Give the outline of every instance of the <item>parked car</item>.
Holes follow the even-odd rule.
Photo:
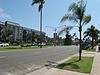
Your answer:
[[[85,50],[91,47],[91,44],[86,43],[82,43],[82,49]]]
[[[46,46],[46,43],[38,43],[38,46],[43,45],[41,46]]]
[[[100,51],[100,43],[98,43],[98,51]]]
[[[32,46],[38,46],[38,43],[32,43]]]
[[[98,43],[98,46],[100,46],[100,43]]]
[[[0,43],[0,47],[5,47],[9,46],[9,43]]]

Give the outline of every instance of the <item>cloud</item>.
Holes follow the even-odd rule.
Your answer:
[[[11,17],[9,14],[5,13],[4,9],[0,8],[0,19],[12,18]]]

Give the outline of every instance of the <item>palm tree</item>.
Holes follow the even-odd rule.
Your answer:
[[[92,25],[91,27],[87,29],[84,33],[84,38],[88,37],[88,36],[92,38],[92,42],[91,45],[92,43],[92,48],[94,48],[94,39],[96,41],[98,39],[98,35],[100,31],[98,30]]]
[[[80,41],[79,54],[79,60],[81,60],[82,47],[81,42],[81,36],[82,26],[89,23],[91,19],[91,16],[89,15],[85,15],[86,5],[88,3],[86,3],[82,0],[80,1],[79,1],[76,3],[72,3],[69,7],[68,12],[69,10],[69,14],[65,14],[65,16],[63,16],[62,20],[61,18],[61,22],[63,22],[67,20],[72,21],[78,24],[79,26],[80,37]]]
[[[40,14],[40,36],[42,36],[42,11],[43,5],[45,2],[45,0],[33,0],[32,5],[37,4],[39,4],[39,7],[38,7]],[[40,47],[41,49],[42,47],[42,45]],[[41,44],[43,43],[42,42],[41,40]]]

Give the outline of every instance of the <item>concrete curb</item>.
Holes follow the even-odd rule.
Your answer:
[[[78,55],[78,53],[73,55],[72,55],[67,58],[57,62],[59,64],[63,63],[68,60]]]
[[[37,70],[32,72],[32,71],[26,73],[23,75],[32,75],[34,72],[34,74],[38,74],[38,72],[43,73],[48,71],[49,70],[54,68],[52,67],[48,67],[50,66],[45,67],[47,66],[42,66],[42,68],[41,69],[37,69]],[[63,63],[68,60],[72,58],[73,58],[73,57],[78,55],[78,53],[73,55],[72,55],[67,58],[60,61],[54,63],[60,64]],[[43,71],[44,69],[44,72]]]

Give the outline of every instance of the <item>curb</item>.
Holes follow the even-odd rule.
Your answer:
[[[48,71],[48,70],[53,68],[54,67],[46,66],[42,66],[42,68],[40,69],[38,69],[32,72],[32,71],[26,73],[23,75],[31,75],[31,73],[35,73],[39,71],[42,71],[44,68],[45,72]],[[68,60],[74,57],[75,55],[76,57],[78,53],[73,55],[72,55],[68,57],[67,58],[60,61],[54,63],[60,64],[63,63]],[[53,65],[53,64],[52,63],[52,65]],[[48,68],[49,67],[51,68]]]
[[[72,55],[68,57],[67,58],[57,62],[59,64],[63,63],[68,60],[78,55],[78,53],[73,55]]]

